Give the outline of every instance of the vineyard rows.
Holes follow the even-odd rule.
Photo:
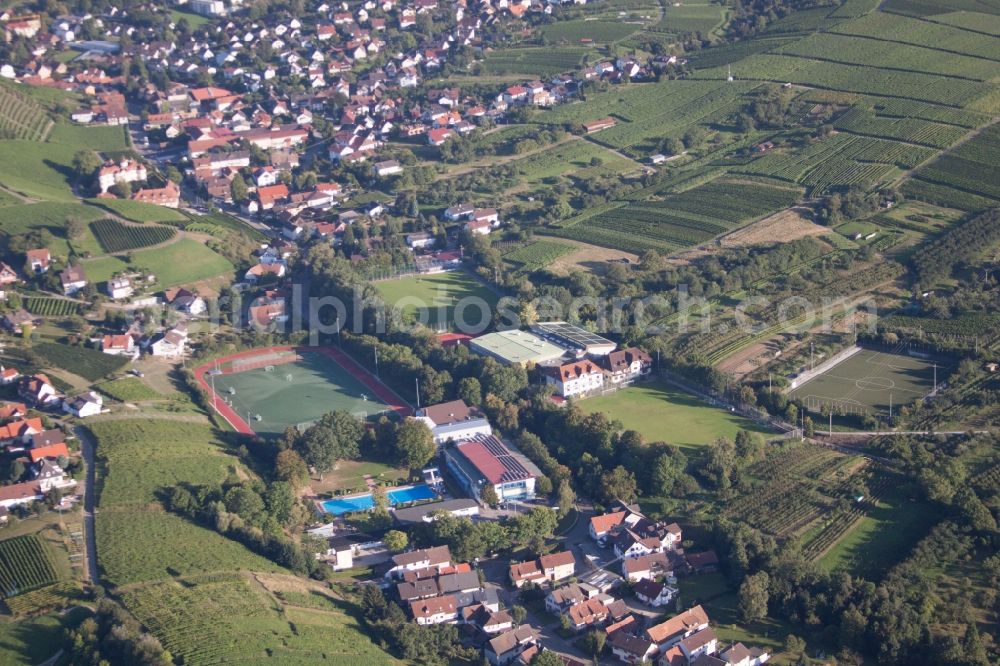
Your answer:
[[[4,599],[56,583],[58,577],[49,557],[46,547],[37,535],[26,535],[0,541],[0,594]]]
[[[738,79],[795,83],[812,87],[859,93],[880,97],[903,98],[957,107],[969,104],[992,90],[992,86],[982,82],[952,78],[946,76],[868,66],[813,60],[796,56],[776,54],[756,54],[736,64],[732,69],[733,76]],[[694,77],[701,79],[726,79],[728,71],[725,67],[699,71]]]
[[[910,168],[931,157],[934,153],[933,149],[876,138],[838,134],[816,143],[796,152],[772,152],[747,164],[735,168],[738,172],[775,178],[780,180],[812,186],[820,193],[835,184],[873,184],[882,181],[896,168]]]
[[[529,73],[540,76],[552,75],[572,71],[581,66],[586,49],[573,47],[575,48],[520,48],[496,50],[488,54],[481,67],[484,72],[496,74],[513,73]]]
[[[802,552],[807,559],[814,560],[822,555],[849,531],[876,506],[879,497],[888,484],[888,477],[882,476],[869,488],[869,496],[860,502],[856,502],[848,509],[837,512],[809,542],[804,545]]]
[[[989,121],[989,117],[982,114],[970,111],[924,103],[916,103],[909,100],[885,98],[867,98],[865,103],[874,108],[878,115],[890,117],[906,117],[913,118],[971,129],[981,126]]]
[[[549,241],[540,240],[516,249],[503,255],[504,261],[516,265],[518,270],[529,271],[544,268],[560,257],[574,251],[574,248],[568,245]]]
[[[91,222],[90,227],[101,246],[109,253],[118,253],[137,249],[165,242],[174,237],[176,230],[167,226],[151,225],[138,226],[134,225],[126,225],[114,219],[106,218]]]
[[[967,132],[965,128],[934,123],[914,118],[880,117],[869,109],[854,107],[838,118],[834,124],[837,129],[859,134],[924,145],[934,148],[946,148],[959,140]],[[889,162],[894,161],[887,158],[876,161]]]
[[[584,218],[578,218],[560,228],[547,231],[554,235],[638,253],[651,249],[669,252],[679,248],[697,245],[725,232],[746,221],[792,205],[799,196],[797,191],[754,184],[714,182],[656,201],[635,202]]]
[[[995,61],[944,52],[928,48],[873,39],[828,33],[816,33],[780,48],[775,53],[852,65],[868,65],[877,64],[880,68],[904,70],[918,73],[984,81],[988,81],[995,76],[997,65]]]
[[[906,181],[903,186],[903,193],[908,198],[926,202],[945,207],[969,211],[979,211],[997,206],[997,202],[992,199],[976,195],[942,184],[934,183],[921,179],[919,172],[916,178]]]
[[[77,584],[72,582],[64,582],[50,585],[13,597],[8,598],[3,601],[12,615],[19,616],[37,613],[42,610],[63,607],[79,596],[79,588]]]
[[[874,12],[858,20],[839,24],[830,30],[835,33],[880,39],[889,39],[898,42],[931,49],[942,49],[942,45],[947,45],[947,52],[959,53],[975,57],[1000,61],[1000,39],[983,34],[919,19],[881,12]]]
[[[39,105],[3,84],[0,88],[0,138],[9,139],[20,139],[32,141],[41,141],[51,123],[50,119]]]
[[[66,317],[79,314],[80,310],[80,305],[74,302],[58,298],[36,297],[28,297],[26,308],[32,314],[44,317]]]

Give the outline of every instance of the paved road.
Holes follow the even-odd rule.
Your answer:
[[[74,426],[74,432],[81,442],[81,448],[86,468],[83,509],[84,513],[84,533],[86,548],[86,568],[88,579],[92,584],[99,583],[95,534],[96,473],[95,464],[95,444],[89,433],[83,428],[79,426]]]

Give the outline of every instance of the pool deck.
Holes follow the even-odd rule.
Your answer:
[[[439,501],[451,498],[446,492],[439,493],[426,484],[408,484],[410,485],[387,488],[387,495],[397,491],[404,491],[423,486],[428,488],[434,493],[434,497],[414,501],[428,502]],[[363,497],[369,497],[373,494],[371,490],[369,492],[355,493],[351,495],[345,495],[313,500],[318,513],[322,514],[329,513],[323,506],[325,502],[333,500],[342,500],[347,501]],[[389,510],[391,511],[395,505],[390,499],[390,503]],[[399,504],[410,504],[410,502],[399,502]],[[332,514],[338,517],[344,514]]]

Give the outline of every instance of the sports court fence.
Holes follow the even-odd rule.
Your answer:
[[[285,351],[281,352],[271,352],[255,356],[235,359],[226,367],[219,368],[222,374],[229,374],[243,372],[251,370],[263,368],[273,370],[274,366],[290,363],[302,360],[302,356],[298,353],[293,351]]]

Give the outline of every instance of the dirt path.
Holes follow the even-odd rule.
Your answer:
[[[84,459],[86,470],[83,509],[86,562],[86,571],[89,582],[96,584],[99,580],[95,531],[96,479],[95,444],[88,430],[75,425],[74,432],[81,443],[81,451]]]

